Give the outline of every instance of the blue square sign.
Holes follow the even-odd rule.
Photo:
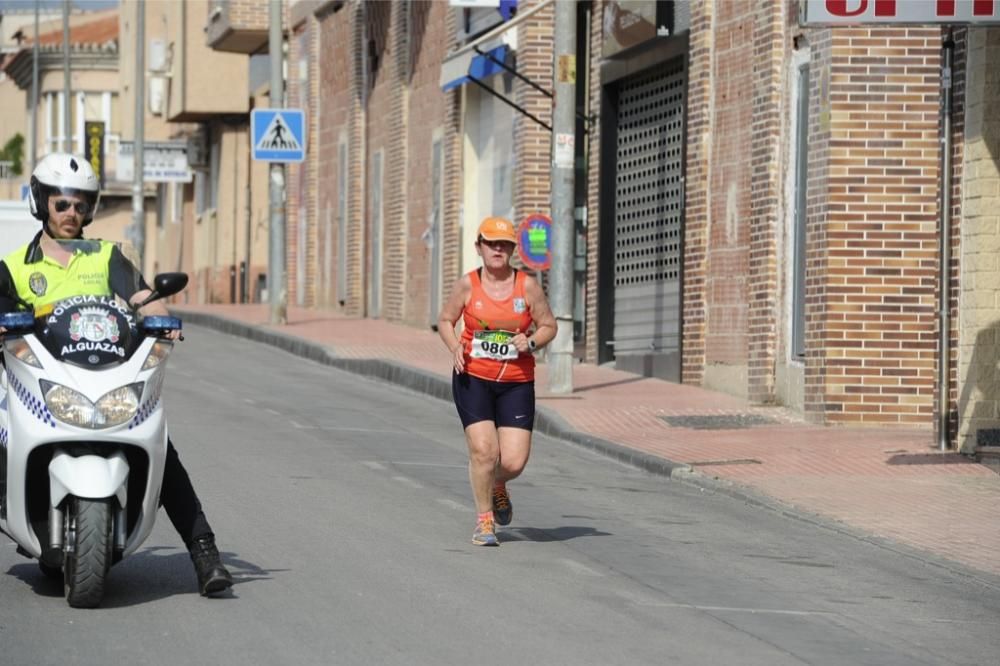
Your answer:
[[[300,109],[253,109],[251,117],[252,159],[257,161],[274,162],[302,162],[305,158],[304,110]]]

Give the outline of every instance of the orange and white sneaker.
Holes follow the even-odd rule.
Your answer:
[[[472,544],[480,546],[499,546],[499,542],[495,533],[494,522],[492,518],[485,518],[478,521],[472,539]]]

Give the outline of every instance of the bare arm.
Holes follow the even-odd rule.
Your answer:
[[[442,308],[438,321],[438,331],[439,335],[453,356],[453,364],[456,372],[460,373],[464,372],[464,350],[455,330],[455,325],[460,317],[471,292],[471,280],[466,274],[456,281],[448,298]]]
[[[526,276],[525,285],[525,293],[535,327],[535,331],[530,337],[536,343],[536,349],[543,347],[555,337],[557,329],[557,324],[543,290],[537,281],[530,276]],[[518,334],[513,340],[514,345],[521,351],[525,352],[530,350],[528,341],[529,337],[524,334]]]

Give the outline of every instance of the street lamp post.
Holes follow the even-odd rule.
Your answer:
[[[143,188],[144,154],[144,63],[145,39],[144,35],[145,21],[145,1],[139,0],[137,4],[135,71],[134,89],[135,97],[135,129],[133,159],[133,195],[132,199],[133,213],[133,221],[131,238],[137,254],[140,267],[144,267],[145,231],[145,221]]]
[[[285,180],[284,163],[272,162],[270,166],[270,223],[269,246],[268,295],[270,306],[270,323],[274,325],[287,323],[287,291],[285,261]],[[282,0],[270,0],[269,50],[271,71],[270,94],[270,108],[282,108],[284,104],[284,86],[282,66]]]
[[[575,225],[574,214],[575,136],[576,78],[576,1],[564,0],[555,3],[554,70],[554,107],[552,117],[551,208],[553,226],[552,235],[552,259],[550,272],[549,296],[558,327],[557,333],[549,348],[549,388],[552,393],[567,394],[573,392],[573,282]]]

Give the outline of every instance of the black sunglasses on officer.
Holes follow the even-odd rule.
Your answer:
[[[67,211],[70,207],[74,207],[76,212],[80,215],[87,215],[90,211],[90,204],[85,201],[72,201],[65,199],[59,199],[52,202],[56,212],[61,213]]]

